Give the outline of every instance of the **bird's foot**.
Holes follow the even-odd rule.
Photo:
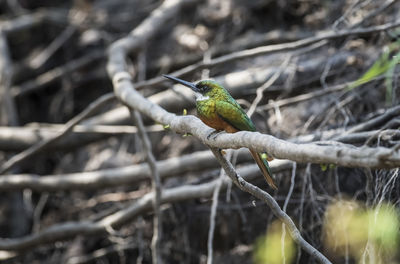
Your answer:
[[[207,140],[215,140],[216,137],[220,134],[224,132],[224,131],[215,130],[213,131],[207,136]]]
[[[262,153],[262,158],[268,160],[266,161],[270,161],[274,160],[274,157],[270,155],[266,152]]]

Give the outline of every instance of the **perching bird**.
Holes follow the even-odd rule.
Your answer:
[[[196,83],[196,84],[189,82],[167,75],[162,75],[165,77],[190,88],[196,93],[196,107],[199,118],[207,125],[219,131],[225,131],[229,133],[234,133],[238,131],[256,131],[255,125],[253,123],[241,107],[232,97],[224,87],[213,81],[209,80],[203,80]],[[253,157],[263,174],[267,182],[272,188],[277,189],[270,170],[268,162],[264,153],[258,153],[252,150],[250,150]]]

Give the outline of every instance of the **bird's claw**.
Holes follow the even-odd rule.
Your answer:
[[[262,158],[268,161],[273,161],[274,159],[274,157],[270,155],[266,152],[265,152],[263,153],[262,154]]]
[[[223,131],[214,130],[207,136],[207,140],[211,140],[209,139],[215,140],[215,139],[219,134],[223,132]]]

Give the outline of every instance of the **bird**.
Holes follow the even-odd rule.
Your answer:
[[[201,80],[196,83],[192,83],[172,76],[163,74],[163,76],[175,82],[183,85],[193,90],[196,95],[196,108],[198,117],[207,125],[217,131],[224,131],[228,133],[234,133],[240,131],[250,131],[255,132],[256,128],[254,124],[246,113],[242,108],[223,86],[212,80]],[[277,188],[269,166],[266,153],[259,153],[249,148],[251,154],[256,162],[269,186],[276,190]]]

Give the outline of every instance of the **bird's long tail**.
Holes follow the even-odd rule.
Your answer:
[[[250,150],[251,153],[258,166],[262,172],[263,175],[267,182],[273,189],[277,189],[274,179],[272,178],[272,174],[270,170],[268,162],[266,158],[263,158],[263,153],[258,153],[252,150]]]

